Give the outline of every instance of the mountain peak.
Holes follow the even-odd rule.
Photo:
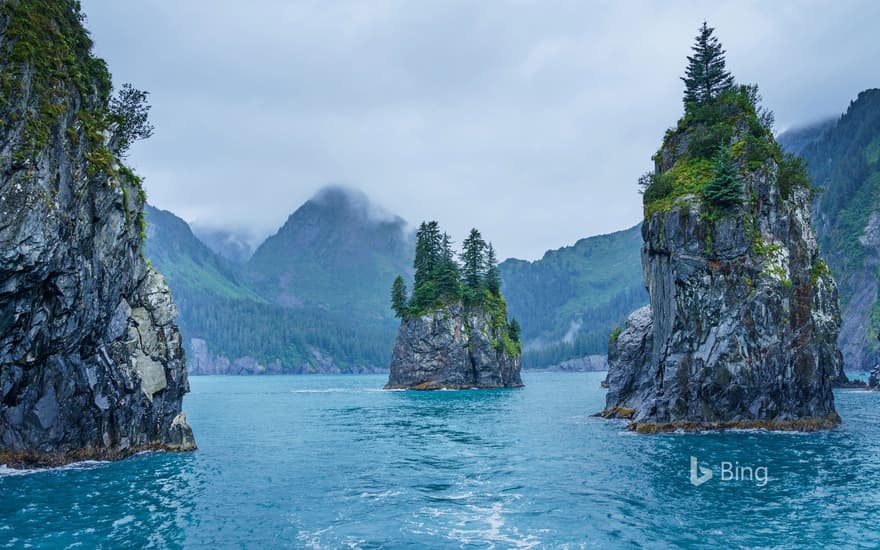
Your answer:
[[[332,186],[324,188],[290,215],[280,230],[259,246],[247,264],[247,270],[255,285],[281,305],[296,307],[310,304],[349,314],[356,310],[373,318],[391,318],[386,296],[397,273],[409,273],[413,249],[412,237],[405,231],[406,221],[373,204],[363,192],[340,186]]]
[[[390,223],[396,225],[405,225],[405,221],[400,217],[388,211],[371,201],[367,195],[361,190],[337,184],[332,184],[321,188],[318,192],[291,215],[289,221],[305,210],[317,210],[358,222],[371,222],[377,224]]]

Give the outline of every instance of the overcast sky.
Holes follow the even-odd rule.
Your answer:
[[[878,86],[880,1],[665,2],[607,1],[424,1],[365,0],[358,2],[267,0],[82,0],[97,54],[107,59],[117,85],[128,81],[150,92],[155,136],[132,147],[130,162],[145,179],[150,202],[200,225],[250,232],[255,239],[273,233],[293,210],[328,183],[360,188],[375,202],[413,223],[436,218],[459,242],[473,225],[495,243],[501,257],[533,258],[583,237],[630,227],[642,217],[636,179],[647,170],[664,132],[681,115],[681,76],[698,26],[706,18],[728,51],[728,66],[739,82],[759,84],[766,105],[775,111],[778,131],[842,112],[861,89]]]

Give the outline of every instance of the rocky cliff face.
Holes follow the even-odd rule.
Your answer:
[[[836,286],[820,256],[810,222],[811,190],[803,184],[787,188],[780,175],[782,168],[772,157],[757,161],[746,152],[737,162],[741,201],[724,214],[712,209],[700,192],[674,194],[646,207],[646,221],[643,227],[642,266],[651,304],[631,314],[623,331],[609,343],[608,395],[604,416],[632,419],[631,428],[643,432],[739,427],[809,430],[833,427],[840,421],[834,406],[832,385],[843,378],[842,358],[836,344],[840,326]],[[680,125],[658,154],[656,173],[674,175],[688,168],[696,171],[702,161],[682,160],[697,131]],[[735,151],[751,146],[742,126],[737,124],[729,141]]]
[[[118,162],[119,127],[106,122],[110,78],[102,61],[91,57],[88,39],[74,2],[0,2],[0,45],[4,91],[0,107],[0,331],[0,464],[54,464],[89,458],[114,459],[145,449],[193,450],[196,444],[181,408],[182,397],[189,389],[174,304],[162,277],[148,266],[141,255],[143,195],[137,178]]]
[[[392,354],[389,380],[385,389],[419,389],[423,390],[447,388],[452,389],[522,387],[520,354],[507,350],[500,343],[503,339],[493,324],[489,314],[479,308],[467,308],[458,303],[416,317],[403,319]]]

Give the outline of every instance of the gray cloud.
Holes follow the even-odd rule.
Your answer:
[[[715,27],[728,52],[728,65],[740,82],[757,82],[781,129],[840,112],[864,88],[877,86],[875,60],[880,58],[880,43],[875,39],[880,3],[869,1],[680,2],[402,1],[337,2],[150,0],[83,0],[98,54],[106,58],[117,83],[130,82],[151,92],[156,135],[133,148],[130,161],[145,178],[150,201],[204,227],[223,227],[264,236],[275,231],[291,212],[326,183],[336,182],[365,191],[373,201],[413,223],[432,218],[459,238],[474,224],[495,243],[501,256],[535,257],[585,236],[629,227],[642,217],[635,179],[646,170],[665,130],[680,116],[681,75],[695,30],[705,17]]]

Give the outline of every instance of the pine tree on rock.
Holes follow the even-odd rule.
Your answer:
[[[442,237],[439,230],[439,224],[435,221],[421,223],[416,235],[417,241],[414,263],[415,273],[411,306],[418,311],[429,308],[435,304],[439,296],[439,289],[435,277],[442,254]]]
[[[406,284],[402,276],[397,276],[392,285],[391,298],[391,304],[396,316],[400,318],[406,317],[407,307],[408,300]]]
[[[685,84],[684,101],[686,106],[706,103],[734,85],[733,75],[726,71],[725,53],[717,37],[713,35],[714,30],[704,21],[699,33],[692,48],[694,54],[688,57],[688,64],[685,77],[681,77]]]
[[[486,257],[486,264],[485,287],[494,295],[500,295],[501,279],[496,256],[493,245],[489,243],[487,248]]]
[[[712,205],[718,208],[727,209],[741,202],[742,188],[736,165],[732,158],[729,148],[721,146],[713,161],[713,177],[706,185],[703,192],[705,198]]]
[[[478,297],[483,287],[483,278],[485,263],[486,250],[487,246],[479,231],[474,228],[466,239],[462,243],[463,250],[461,255],[462,265],[462,281],[465,286],[465,291],[468,298],[472,300]]]
[[[514,342],[520,342],[521,327],[520,324],[516,318],[512,318],[510,322],[508,327],[509,335],[510,339]]]
[[[453,251],[451,238],[447,233],[443,233],[441,241],[441,245],[440,258],[436,269],[436,273],[434,277],[438,285],[438,292],[443,300],[448,301],[459,299],[461,295],[460,270]]]

